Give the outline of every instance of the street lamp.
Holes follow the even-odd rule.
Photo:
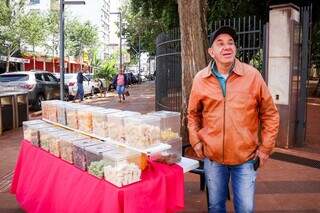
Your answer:
[[[120,52],[119,67],[120,68],[122,64],[122,17],[121,12],[110,12],[111,15],[119,15],[120,22],[119,23],[119,29],[120,33],[118,34],[120,34],[119,38],[120,36],[120,40],[119,43],[120,41],[120,46],[119,48]]]
[[[85,1],[70,1],[60,0],[60,57],[59,55],[60,59],[60,98],[63,102],[64,98],[64,74],[65,70],[64,59],[64,9],[65,5],[85,5]]]

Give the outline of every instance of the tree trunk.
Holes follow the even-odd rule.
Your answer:
[[[33,67],[34,71],[36,68],[35,55],[35,48],[33,45]]]
[[[4,72],[9,72],[10,66],[10,50],[8,47],[7,51],[6,66],[6,71]]]
[[[204,68],[207,64],[209,58],[207,52],[208,45],[207,28],[206,15],[207,17],[207,0],[178,0],[179,17],[181,37],[181,54],[182,76],[182,95],[181,118],[181,134],[183,139],[183,143],[188,143],[187,116],[187,108],[192,85],[193,79],[197,72]]]

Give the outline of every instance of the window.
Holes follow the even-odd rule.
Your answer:
[[[30,0],[30,4],[40,4],[40,0]]]
[[[4,74],[6,75],[1,75],[0,78],[0,82],[4,82],[19,81],[28,81],[29,79],[29,75],[25,74]]]
[[[58,82],[57,78],[51,74],[47,74],[51,82]]]
[[[43,77],[42,74],[37,73],[36,75],[35,73],[35,76],[36,80],[43,81]]]

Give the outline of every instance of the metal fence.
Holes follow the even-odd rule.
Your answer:
[[[180,111],[181,103],[181,58],[180,33],[178,29],[175,29],[166,33],[162,33],[157,37],[156,44],[156,110]],[[237,56],[240,60],[251,64],[260,70],[264,76],[265,65],[264,64],[264,56],[267,55],[263,52],[268,48],[264,48],[265,43],[263,42],[264,28],[260,20],[254,16],[252,17],[248,17],[218,21],[214,22],[212,29],[215,30],[221,26],[231,26],[236,30],[238,38],[237,39],[238,54]]]

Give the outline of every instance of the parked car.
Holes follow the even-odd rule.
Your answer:
[[[104,90],[108,85],[105,79],[101,78],[94,78],[94,75],[90,73],[85,73],[84,76],[85,76],[91,81],[92,81],[93,84],[95,89],[95,92],[99,92]]]
[[[65,83],[67,85],[68,89],[69,98],[71,98],[71,99],[75,97],[77,92],[77,73],[68,73],[64,75]],[[94,95],[95,88],[93,83],[84,75],[83,83],[84,93],[85,97],[87,95]]]
[[[20,87],[29,91],[28,94],[29,102],[35,110],[41,110],[41,101],[45,100],[60,99],[60,87],[59,80],[55,76],[50,73],[46,71],[19,71],[15,72],[4,73],[0,75],[0,85],[5,86],[15,86]],[[68,88],[65,86],[65,93],[67,93]],[[65,96],[65,101],[67,98]]]

